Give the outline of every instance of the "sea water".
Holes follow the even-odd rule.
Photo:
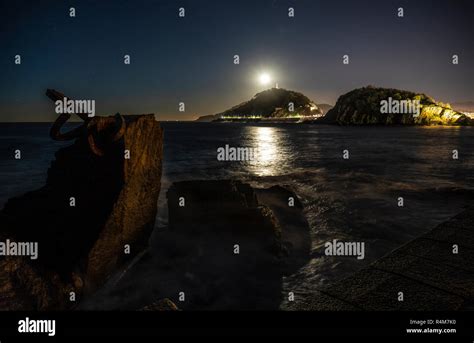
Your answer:
[[[257,187],[268,187],[277,184],[291,189],[298,195],[304,206],[304,213],[309,223],[312,251],[308,264],[282,281],[284,292],[292,291],[298,296],[310,296],[314,290],[350,274],[458,213],[472,202],[474,186],[474,127],[347,127],[300,124],[270,124],[165,122],[163,174],[156,227],[157,232],[167,225],[166,191],[173,181],[232,178],[246,181]],[[0,124],[0,208],[9,198],[40,187],[44,184],[47,170],[56,150],[70,142],[53,142],[48,135],[50,124],[23,124]],[[332,240],[365,242],[365,256],[363,260],[324,255],[324,244]],[[217,158],[218,149],[227,146],[257,149],[258,158],[247,161],[222,161]],[[137,280],[136,293],[145,292],[153,281],[146,277]],[[22,160],[14,160],[14,149],[22,149]],[[348,159],[343,159],[344,151],[348,152]],[[399,197],[403,198],[403,206],[399,206]],[[455,149],[459,159],[453,159]]]

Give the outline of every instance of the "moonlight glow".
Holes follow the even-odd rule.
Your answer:
[[[271,80],[271,78],[269,74],[267,73],[263,73],[259,75],[259,81],[261,85],[266,85],[270,84]]]

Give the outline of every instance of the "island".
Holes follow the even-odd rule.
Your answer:
[[[298,92],[275,87],[258,93],[251,99],[222,112],[217,114],[202,116],[197,119],[197,121],[206,122],[216,121],[225,122],[253,122],[257,121],[284,122],[298,122],[304,120],[315,120],[323,116],[323,110],[306,96]]]
[[[355,89],[339,97],[334,107],[328,104],[317,104],[302,93],[279,88],[272,88],[258,93],[251,99],[218,114],[201,116],[195,121],[202,122],[278,122],[289,123],[293,122],[315,124],[350,125],[432,125],[461,126],[474,125],[474,119],[471,113],[453,108],[450,104],[437,101],[428,95],[400,89],[369,86]]]
[[[339,97],[335,105],[324,117],[316,119],[314,123],[334,124],[343,125],[474,125],[474,120],[464,113],[456,111],[448,104],[436,101],[433,98],[422,93],[416,93],[409,91],[396,89],[368,86],[353,90]],[[408,103],[412,108],[403,105]],[[412,109],[417,106],[416,110]]]

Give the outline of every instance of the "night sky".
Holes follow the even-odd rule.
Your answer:
[[[275,0],[229,1],[194,0],[164,1],[2,1],[0,7],[0,121],[53,121],[56,117],[53,103],[44,95],[46,88],[55,88],[76,99],[95,99],[97,114],[130,113],[155,113],[158,120],[189,120],[201,115],[217,113],[252,97],[255,93],[264,89],[256,80],[260,72],[267,71],[282,88],[300,91],[316,102],[334,104],[338,96],[355,88],[370,85],[398,88],[427,93],[439,101],[452,102],[474,100],[474,0],[360,1]],[[178,18],[178,7],[186,8],[186,18]],[[181,100],[186,103],[186,112],[180,113],[177,106]],[[350,65],[342,65],[343,54],[350,55]],[[397,7],[404,7],[405,18],[397,17]],[[14,65],[14,57],[19,53],[22,58],[22,65]],[[131,65],[125,65],[122,57],[126,54],[131,55]],[[288,18],[288,7],[295,7],[295,18]],[[452,54],[459,54],[459,65],[452,65]],[[69,17],[70,6],[76,8],[76,18]],[[234,65],[233,57],[240,54],[240,65]]]

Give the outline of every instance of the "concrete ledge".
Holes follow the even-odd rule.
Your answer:
[[[330,287],[321,290],[323,295],[315,295],[316,299],[307,305],[307,309],[320,311],[329,310],[352,310],[356,309],[373,310],[402,310],[439,311],[460,310],[473,303],[474,299],[474,209],[468,209],[425,234],[388,254],[368,267],[341,281]],[[453,244],[458,245],[458,253],[453,253]],[[403,292],[403,301],[399,301],[399,292]]]

